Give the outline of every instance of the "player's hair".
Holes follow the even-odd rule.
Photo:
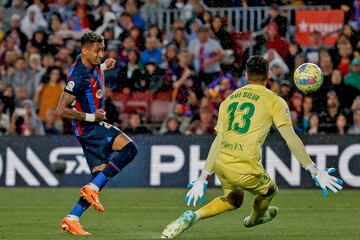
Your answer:
[[[80,42],[81,40],[81,47],[83,47],[89,44],[98,43],[102,43],[104,40],[103,36],[102,36],[98,34],[93,31],[88,31],[82,36]]]
[[[247,60],[246,66],[246,70],[249,82],[250,81],[261,82],[266,80],[268,78],[269,66],[269,61],[264,58],[258,55],[254,55]]]

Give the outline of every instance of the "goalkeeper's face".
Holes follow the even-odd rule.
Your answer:
[[[88,44],[84,49],[83,54],[87,60],[89,62],[93,65],[97,65],[101,64],[101,60],[104,56],[104,47],[105,47],[103,42],[99,43],[100,42],[94,42],[96,43]]]

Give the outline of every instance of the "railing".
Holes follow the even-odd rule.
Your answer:
[[[259,31],[261,28],[261,24],[268,14],[269,7],[249,7],[245,8],[241,7],[239,8],[208,8],[213,13],[225,17],[227,29],[229,31],[241,32],[248,31],[254,32],[255,31]],[[180,11],[176,10],[166,9],[158,9],[149,13],[150,17],[150,23],[158,25],[160,29],[168,33],[172,30],[171,26],[174,20],[177,19],[189,20],[189,15],[191,19],[191,12]],[[280,11],[283,16],[287,17],[288,21],[288,25],[294,25],[295,15],[295,10],[326,9],[330,9],[330,6],[324,5],[318,6],[303,6],[299,7],[293,6],[284,6],[280,7]]]

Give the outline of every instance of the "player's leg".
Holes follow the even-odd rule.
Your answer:
[[[90,205],[91,204],[82,197],[81,196],[75,205],[69,213],[61,222],[61,229],[75,235],[88,235],[91,233],[86,232],[79,223],[79,220],[83,213],[87,210]],[[96,170],[102,167],[100,166],[93,169],[92,170],[92,178],[96,177],[99,172],[100,171]]]
[[[253,207],[250,216],[244,219],[244,225],[247,227],[252,227],[261,224],[269,222],[276,216],[278,211],[277,207],[273,206],[269,207],[270,203],[276,194],[278,190],[278,188],[274,181],[273,181],[268,177],[267,173],[263,173],[265,177],[261,180],[261,187],[253,190],[257,193],[253,203]]]
[[[137,145],[125,134],[121,132],[115,139],[112,145],[112,150],[114,151],[104,169],[94,178],[90,184],[95,187],[95,189],[99,188],[105,184],[108,180],[112,178],[116,175],[126,166],[134,159],[138,152]]]
[[[232,179],[234,179],[234,176],[229,176],[226,178],[222,171],[219,167],[215,166],[215,171],[221,182],[224,190],[224,195],[216,198],[209,203],[205,206],[194,212],[190,210],[185,211],[180,217],[171,223],[166,226],[161,236],[163,238],[174,238],[184,232],[196,223],[197,221],[218,215],[224,212],[234,210],[238,208],[242,205],[244,197],[244,191],[238,188],[232,188],[233,184],[231,184]]]
[[[231,211],[236,209],[240,207],[242,205],[244,197],[244,191],[240,189],[236,190],[234,190],[224,189],[224,195],[216,198],[206,205],[195,212],[196,217],[196,221],[202,219],[204,219],[215,216],[227,211]]]
[[[116,175],[126,166],[134,159],[138,152],[137,146],[128,136],[123,133],[121,133],[114,138],[111,146],[112,148],[112,152],[108,162],[102,171],[88,184],[83,187],[80,192],[81,196],[82,196],[98,211],[103,213],[104,209],[99,200],[99,192],[104,185],[112,178]]]

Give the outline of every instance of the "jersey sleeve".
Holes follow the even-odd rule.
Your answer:
[[[81,77],[73,75],[68,77],[64,91],[72,95],[77,96],[78,96],[81,90],[82,89],[83,89],[81,85],[82,85]]]
[[[280,98],[282,97],[277,97],[277,98],[273,106],[273,115],[272,113],[273,122],[277,128],[283,125],[292,125],[292,124],[289,107],[288,106],[284,99]]]
[[[224,107],[224,102],[222,103],[221,104],[219,108],[217,124],[216,123],[215,129],[217,133],[218,134],[222,134],[224,131],[224,122],[226,114],[225,110],[224,109],[225,105]]]

